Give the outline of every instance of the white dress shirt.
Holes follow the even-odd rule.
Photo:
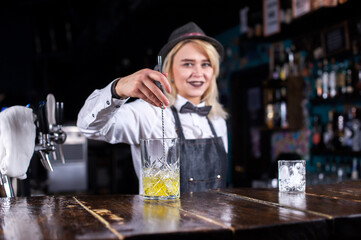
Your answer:
[[[155,138],[162,138],[162,110],[140,99],[126,104],[123,104],[128,100],[123,100],[112,98],[111,91],[112,82],[104,88],[95,90],[87,99],[84,105],[78,115],[77,125],[81,132],[87,137],[91,139],[102,140],[111,143],[126,143],[131,145],[131,150],[134,168],[139,179],[141,166],[140,139]],[[183,132],[186,139],[194,139],[214,137],[211,130],[206,117],[202,117],[195,113],[179,113],[180,108],[188,101],[179,94],[174,105],[178,112],[181,123],[183,128]],[[175,121],[171,110],[168,106],[164,111],[164,137],[169,138],[178,137],[175,128]],[[227,129],[225,120],[220,117],[215,117],[210,119],[218,136],[222,137],[226,152],[228,152],[228,148]],[[205,106],[204,101],[198,105],[198,107]]]

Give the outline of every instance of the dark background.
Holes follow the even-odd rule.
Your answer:
[[[215,36],[239,24],[239,11],[246,1],[229,1],[205,0],[192,1],[188,0],[177,1],[151,0],[88,0],[6,0],[0,2],[0,107],[7,107],[15,105],[37,104],[40,100],[45,100],[48,93],[53,93],[57,101],[63,101],[65,108],[65,123],[74,124],[78,113],[86,98],[94,89],[104,87],[112,80],[117,77],[126,75],[145,67],[153,68],[156,62],[156,57],[159,50],[166,42],[172,30],[190,21],[195,21],[208,35]]]
[[[250,26],[262,22],[262,0],[254,0],[223,1],[217,0],[185,0],[179,1],[151,0],[72,0],[0,0],[0,108],[16,105],[36,104],[46,99],[47,93],[53,93],[58,101],[63,101],[65,108],[65,125],[74,125],[79,111],[87,97],[96,89],[103,88],[115,78],[130,74],[142,68],[153,68],[156,63],[158,50],[166,43],[171,32],[176,28],[190,21],[194,21],[209,35],[214,37],[232,28],[239,26],[239,10],[246,6],[250,7],[248,19]],[[234,186],[245,185],[249,186],[252,179],[258,179],[268,170],[270,145],[269,136],[265,137],[261,144],[262,156],[256,159],[251,157],[250,127],[252,124],[263,125],[247,116],[247,90],[256,86],[261,89],[261,83],[267,75],[268,64],[251,69],[243,69],[236,71],[230,67],[233,58],[227,58],[223,65],[223,72],[227,72],[230,77],[230,92],[223,92],[220,99],[231,115],[229,122],[231,167]],[[297,51],[304,50],[312,54],[313,49],[321,44],[320,32],[348,19],[350,35],[361,41],[360,7],[361,1],[349,0],[349,2],[337,8],[324,8],[293,20],[291,24],[281,26],[282,32],[266,38],[260,37],[250,37],[246,34],[239,37],[239,56],[251,58],[260,43],[281,41],[291,37]],[[88,140],[88,170],[89,192],[98,194],[105,193],[137,193],[138,186],[131,160],[129,146],[122,144],[111,145],[103,142]],[[45,176],[38,181],[36,188],[46,189],[46,174],[38,161],[31,161],[40,172],[33,172],[32,177]],[[257,116],[262,120],[263,108]],[[270,135],[272,131],[263,131]]]
[[[176,1],[154,0],[4,0],[0,2],[0,108],[13,106],[30,104],[36,107],[40,101],[45,101],[48,93],[53,93],[57,101],[64,101],[64,125],[75,125],[77,115],[85,100],[95,89],[103,88],[115,78],[127,75],[145,67],[153,68],[156,63],[157,53],[166,42],[171,32],[176,28],[190,21],[195,21],[209,36],[215,36],[239,25],[239,11],[246,1],[188,0]],[[108,144],[104,142],[88,140],[88,193],[100,194],[113,193],[138,193],[138,182],[133,167],[129,146],[125,144]],[[32,192],[48,193],[47,173],[38,159],[32,159],[28,174],[28,178],[25,182],[25,190],[30,186]],[[66,166],[71,167],[69,160]]]

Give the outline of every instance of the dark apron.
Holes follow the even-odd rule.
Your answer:
[[[227,163],[227,155],[225,151],[222,138],[217,136],[213,125],[207,117],[208,122],[212,132],[215,137],[214,138],[194,139],[185,139],[177,110],[172,106],[171,108],[174,116],[177,134],[180,139],[180,192],[198,192],[205,191],[209,189],[223,188],[226,187]]]

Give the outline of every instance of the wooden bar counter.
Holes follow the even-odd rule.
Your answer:
[[[105,195],[53,196],[46,196],[19,198],[0,198],[0,239],[178,239],[354,239],[361,239],[361,181],[348,181],[334,184],[312,186],[307,188],[306,193],[279,193],[277,189],[258,189],[244,188],[217,190],[207,192],[188,194],[181,194],[180,200],[170,201],[156,201],[144,200],[140,195]]]

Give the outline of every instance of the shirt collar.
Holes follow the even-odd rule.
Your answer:
[[[182,106],[188,101],[187,99],[178,94],[177,93],[177,97],[176,100],[174,104],[175,108],[179,111]],[[201,107],[205,106],[205,102],[203,100],[202,102],[195,106],[200,107]]]

